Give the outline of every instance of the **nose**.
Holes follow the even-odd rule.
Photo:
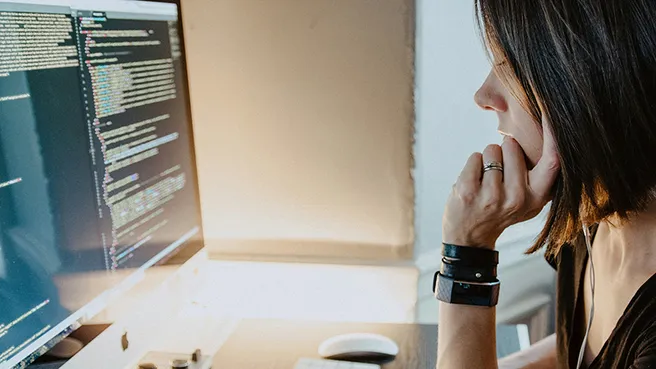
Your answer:
[[[499,112],[505,112],[508,108],[507,103],[502,93],[503,87],[495,73],[491,71],[486,79],[474,96],[474,101],[481,109]]]

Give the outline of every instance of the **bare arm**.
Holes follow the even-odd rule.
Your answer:
[[[554,334],[538,342],[527,349],[509,356],[499,361],[499,369],[552,369],[556,368],[556,336]]]
[[[550,192],[559,171],[559,161],[552,133],[547,123],[543,121],[543,155],[533,169],[529,170],[521,147],[514,139],[506,137],[502,146],[489,145],[482,154],[474,153],[469,159],[452,190],[447,202],[442,224],[442,236],[445,243],[464,246],[494,249],[497,238],[509,226],[535,217],[549,200]],[[439,337],[437,365],[438,369],[496,369],[498,365],[496,354],[495,308],[440,303]],[[484,170],[483,163],[503,163],[502,170]]]
[[[496,343],[495,308],[460,305],[454,305],[440,302],[440,312],[438,334],[438,348],[437,369],[461,368],[482,369],[492,369],[497,368]]]
[[[495,308],[487,308],[455,305],[440,303],[440,318],[438,334],[438,368],[460,368],[464,357],[467,363],[467,368],[475,368],[488,369],[492,368],[507,369],[556,369],[556,335],[552,335],[538,342],[527,349],[504,358],[496,364],[496,341]]]

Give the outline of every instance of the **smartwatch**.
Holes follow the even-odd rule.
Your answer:
[[[447,277],[438,272],[434,275],[433,287],[433,291],[436,298],[443,302],[454,304],[460,304],[489,307],[497,306],[500,287],[500,282],[496,280],[489,282],[482,282],[462,281]]]

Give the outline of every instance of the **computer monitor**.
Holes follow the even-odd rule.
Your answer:
[[[113,0],[14,0],[0,2],[0,368],[10,368],[33,360],[106,305],[108,301],[147,268],[162,263],[182,263],[203,247],[198,189],[179,3]],[[104,283],[93,283],[88,275],[105,275]]]

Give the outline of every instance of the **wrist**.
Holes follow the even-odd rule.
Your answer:
[[[474,237],[463,235],[455,235],[443,234],[443,243],[450,244],[459,245],[467,247],[480,248],[494,250],[496,245],[497,238],[484,238]]]
[[[468,305],[491,307],[497,304],[499,292],[499,282],[497,278],[498,252],[494,250],[466,247],[444,243],[442,247],[442,265],[439,271],[435,273],[433,283],[433,292],[438,300],[451,304]]]

